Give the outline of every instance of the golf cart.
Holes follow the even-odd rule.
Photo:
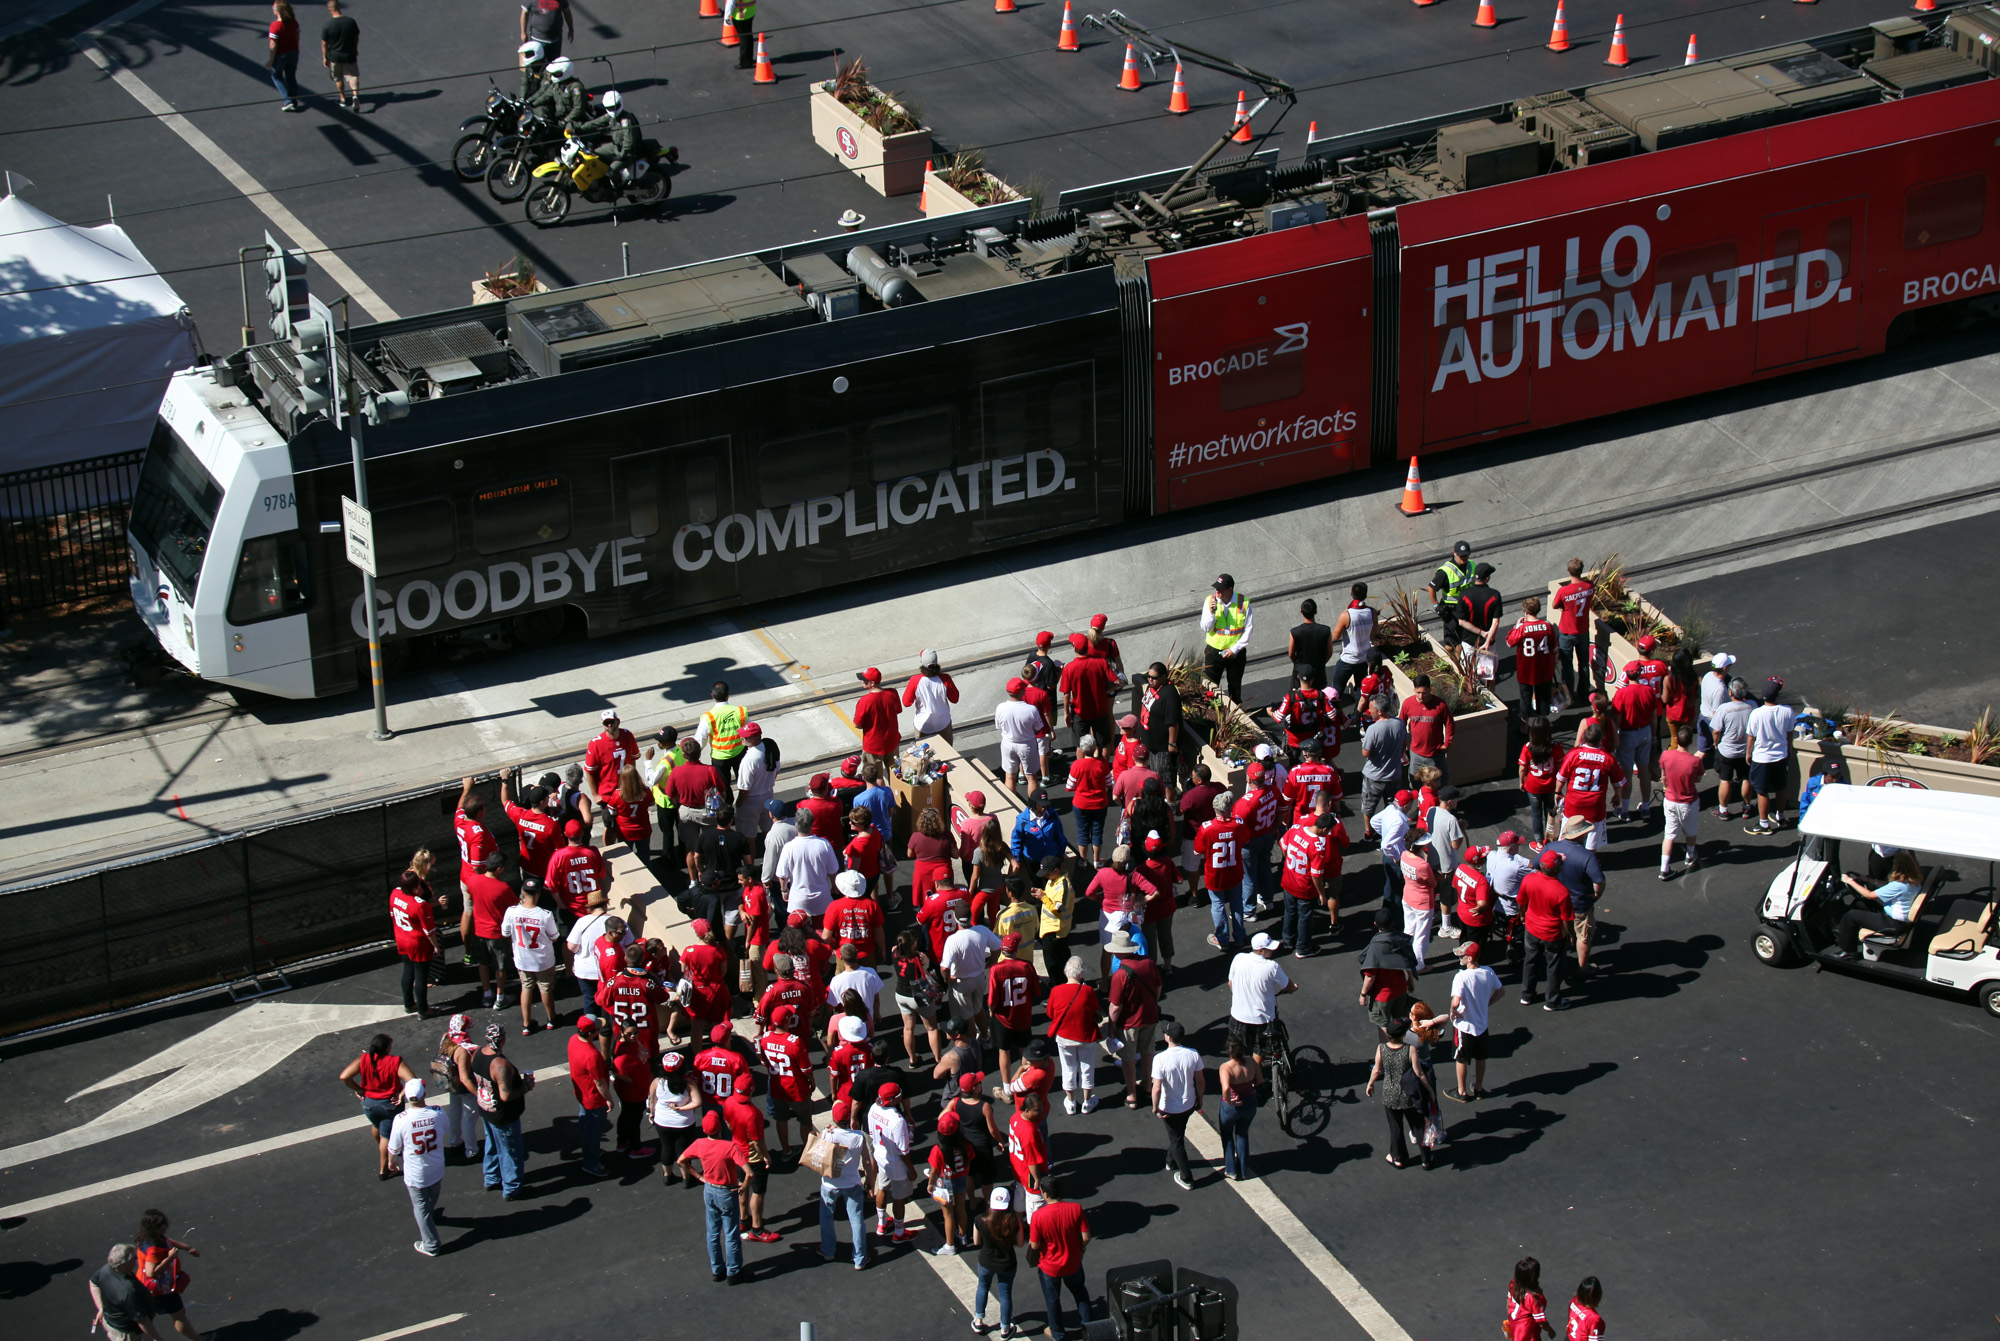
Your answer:
[[[1989,1014],[2000,1018],[2000,948],[1992,940],[1995,911],[1994,863],[2000,862],[2000,798],[1936,790],[1830,784],[1823,788],[1799,824],[1804,840],[1799,856],[1774,877],[1764,897],[1752,950],[1767,965],[1782,966],[1801,958],[1867,975],[1970,992]],[[1871,846],[1908,851],[1917,856],[1925,877],[1902,931],[1863,931],[1857,957],[1835,956],[1835,928],[1853,898],[1842,878],[1841,843],[1864,865]],[[1965,878],[1943,862],[1986,863],[1985,882],[1963,891],[1945,892]]]

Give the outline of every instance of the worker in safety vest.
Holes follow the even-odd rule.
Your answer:
[[[733,787],[739,761],[748,746],[740,734],[748,716],[743,709],[729,703],[730,689],[726,683],[719,681],[712,686],[711,697],[716,705],[701,717],[696,730],[696,739],[707,747],[711,766]]]
[[[1461,540],[1455,544],[1452,553],[1435,571],[1429,585],[1429,594],[1442,625],[1440,637],[1447,647],[1461,641],[1459,618],[1462,607],[1461,602],[1466,590],[1474,583],[1474,569],[1471,559],[1472,551],[1469,544]]]
[[[738,69],[752,69],[755,41],[757,5],[756,0],[727,0],[724,12],[726,21],[732,24],[740,38],[738,49]]]
[[[657,732],[652,743],[643,748],[637,766],[643,784],[650,790],[656,807],[671,814],[676,805],[667,791],[667,778],[673,769],[686,762],[685,751],[680,747],[678,729],[668,724]],[[669,841],[664,847],[670,848],[673,831],[670,826],[664,831]]]
[[[1205,601],[1199,626],[1205,638],[1204,659],[1204,676],[1212,685],[1227,676],[1227,693],[1231,699],[1239,702],[1252,624],[1251,603],[1235,591],[1233,577],[1225,572],[1214,582],[1214,592]]]

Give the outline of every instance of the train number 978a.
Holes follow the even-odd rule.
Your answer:
[[[267,512],[290,510],[294,508],[295,502],[295,494],[290,492],[283,492],[264,495],[261,500],[263,509]]]

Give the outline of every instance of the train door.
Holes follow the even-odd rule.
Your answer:
[[[981,515],[980,538],[988,543],[1066,528],[1095,509],[1094,490],[1072,499],[1078,474],[1091,479],[1096,458],[1094,365],[1080,362],[986,382],[980,386],[981,439],[990,477],[990,505]],[[1032,500],[1032,507],[1003,506]]]
[[[1860,342],[1861,290],[1866,232],[1866,198],[1858,196],[1772,216],[1764,219],[1759,265],[1744,281],[1743,300],[1756,323],[1756,369],[1766,371],[1857,350]]]
[[[672,583],[649,583],[640,588],[648,605],[693,606],[734,599],[739,595],[739,559],[756,551],[755,519],[736,508],[731,458],[731,439],[725,435],[614,458],[610,461],[612,494],[620,534],[638,537],[663,550],[709,556],[697,566],[674,562]]]

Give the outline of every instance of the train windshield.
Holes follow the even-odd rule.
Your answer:
[[[223,498],[223,490],[168,424],[158,421],[144,461],[134,497],[129,530],[173,584],[185,602],[193,600],[210,535]]]

